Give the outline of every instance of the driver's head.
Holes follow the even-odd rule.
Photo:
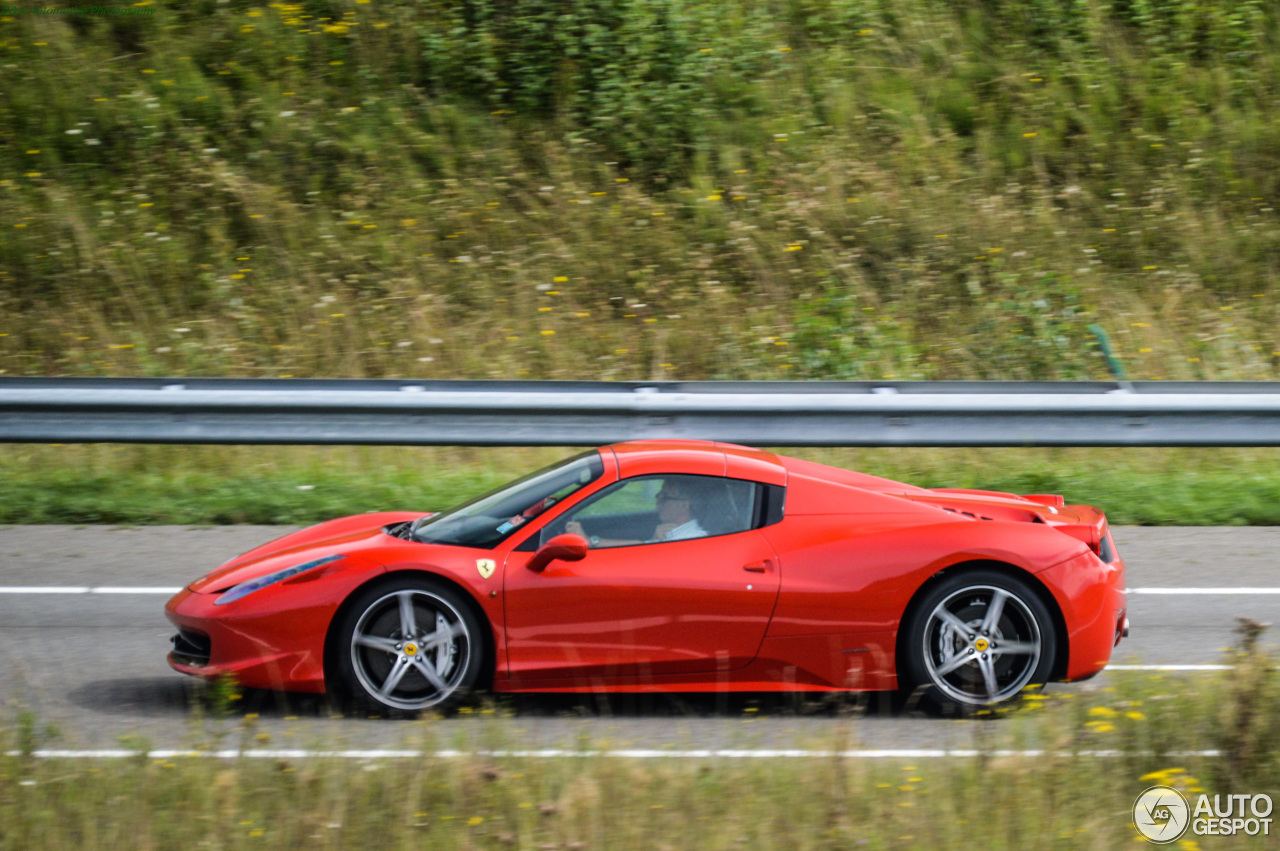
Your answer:
[[[695,518],[705,525],[710,508],[715,502],[718,484],[715,480],[703,477],[689,476],[672,478],[665,480],[657,495],[657,508],[660,522],[681,524]]]
[[[656,506],[660,523],[681,524],[687,522],[694,517],[693,506],[693,496],[687,482],[676,479],[667,479],[663,484],[656,496]]]

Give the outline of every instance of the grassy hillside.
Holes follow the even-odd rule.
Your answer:
[[[1085,378],[1108,374],[1088,324],[1104,326],[1134,378],[1275,378],[1280,357],[1274,275],[1280,263],[1277,3],[1200,4],[1183,0],[789,0],[510,0],[506,2],[143,0],[151,16],[25,15],[0,19],[0,51],[8,84],[0,92],[0,371],[6,374],[658,378]]]

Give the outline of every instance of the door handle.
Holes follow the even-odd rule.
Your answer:
[[[758,573],[764,573],[772,569],[772,560],[766,559],[762,561],[750,563],[743,565],[744,571]]]

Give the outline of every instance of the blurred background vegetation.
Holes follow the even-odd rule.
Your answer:
[[[14,15],[0,24],[0,375],[171,375],[583,379],[1077,379],[1110,377],[1090,324],[1103,326],[1133,379],[1276,379],[1280,360],[1275,275],[1280,263],[1279,3],[1172,0],[330,0],[270,4],[245,0],[141,0],[146,16]],[[340,448],[11,447],[0,455],[0,522],[305,522],[373,508],[439,509],[562,454],[559,450],[403,450]],[[1103,506],[1117,523],[1280,523],[1275,450],[902,450],[793,453],[924,484],[1051,492]]]
[[[1274,274],[1280,262],[1277,2],[1208,4],[1181,0],[466,0],[318,0],[271,4],[240,0],[142,1],[152,16],[18,15],[0,21],[0,374],[602,378],[1077,379],[1109,376],[1088,324],[1105,327],[1135,379],[1275,379],[1280,359]]]

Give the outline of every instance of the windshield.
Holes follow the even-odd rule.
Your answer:
[[[445,512],[415,521],[411,528],[411,537],[419,542],[447,544],[488,549],[494,547],[528,522],[558,502],[600,477],[603,472],[603,463],[597,450],[584,453],[533,473]]]

